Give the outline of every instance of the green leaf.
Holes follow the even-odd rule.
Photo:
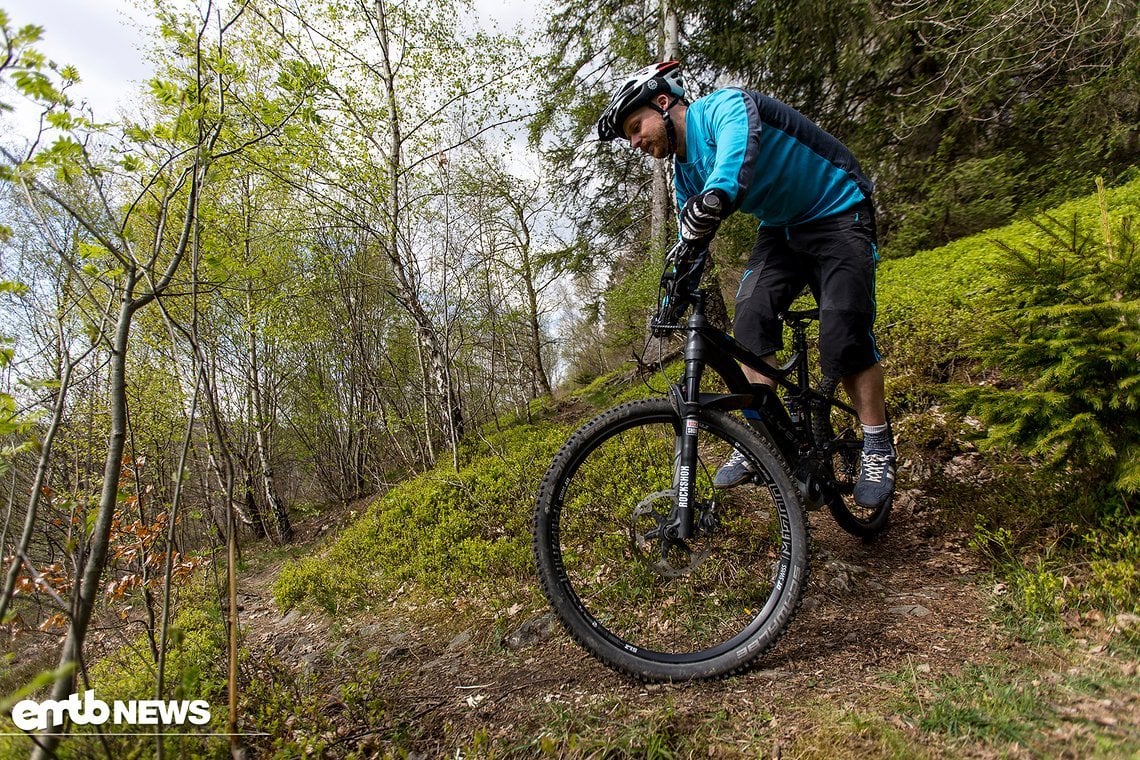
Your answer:
[[[63,96],[53,85],[50,79],[44,74],[35,70],[19,70],[12,73],[12,79],[18,90],[30,98],[38,102],[49,104],[59,103],[63,100]]]
[[[154,78],[149,81],[150,94],[163,105],[176,105],[182,100],[182,93],[176,84],[165,80]]]
[[[72,117],[70,113],[63,111],[51,111],[46,116],[46,120],[49,125],[61,130],[70,130],[75,126],[76,120]]]

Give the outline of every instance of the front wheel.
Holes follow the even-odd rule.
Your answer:
[[[747,427],[719,411],[703,410],[698,421],[698,463],[693,487],[694,535],[685,541],[676,537],[675,460],[682,422],[667,399],[653,399],[628,403],[601,414],[574,434],[556,457],[540,486],[533,523],[533,550],[543,590],[570,635],[599,660],[621,672],[646,680],[688,680],[721,676],[746,669],[777,640],[796,612],[807,576],[809,539],[802,507],[782,460]],[[714,488],[713,475],[734,449],[744,456],[755,474],[751,481],[731,489]]]
[[[854,490],[860,474],[862,441],[857,418],[830,404],[821,404],[821,408],[813,415],[812,426],[813,444],[822,454],[831,484],[826,499],[829,510],[840,527],[850,534],[868,541],[876,537],[888,527],[893,497],[876,507],[864,507],[854,500]],[[818,390],[829,399],[834,399],[839,390],[839,380],[825,377]]]

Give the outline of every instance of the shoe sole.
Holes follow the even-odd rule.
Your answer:
[[[722,489],[730,489],[741,485],[753,479],[753,473],[744,473],[743,475],[733,480],[726,483],[719,483],[714,480],[713,485],[714,487]]]
[[[890,502],[893,498],[894,493],[893,491],[880,501],[879,502],[870,504],[862,502],[856,499],[854,499],[856,505],[865,509],[878,509]]]

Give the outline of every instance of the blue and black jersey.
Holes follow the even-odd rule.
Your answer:
[[[734,208],[756,216],[764,226],[791,226],[838,214],[871,198],[872,185],[847,147],[790,106],[757,92],[726,88],[694,101],[686,110],[686,160],[675,159],[675,187],[681,207],[690,196],[717,188],[726,193]]]

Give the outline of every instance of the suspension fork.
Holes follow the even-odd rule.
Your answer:
[[[707,324],[702,309],[696,308],[689,319],[684,355],[685,371],[679,387],[675,386],[673,400],[679,414],[680,424],[675,441],[673,485],[677,495],[674,518],[670,527],[676,531],[676,539],[687,540],[694,535],[694,503],[698,470],[698,437],[700,413],[700,386],[704,372],[706,344],[699,330]]]

